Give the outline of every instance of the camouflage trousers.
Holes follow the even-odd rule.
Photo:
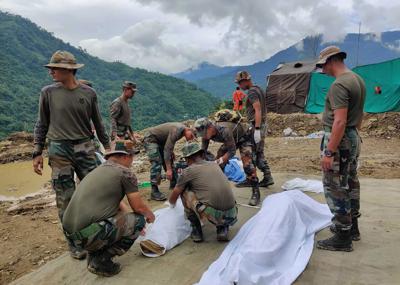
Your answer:
[[[166,165],[164,159],[164,155],[163,146],[156,143],[151,140],[151,138],[145,136],[144,141],[144,146],[148,157],[151,164],[150,171],[150,181],[152,185],[159,185],[161,181],[161,175],[162,169],[166,170]],[[175,179],[177,178],[177,174],[175,170],[174,169],[173,174],[173,175]],[[171,162],[173,165],[173,158],[171,158]]]
[[[257,144],[256,145],[254,141],[254,146],[255,157],[254,161],[257,168],[263,172],[265,178],[266,177],[270,177],[271,175],[271,171],[268,163],[264,153],[265,141],[267,131],[267,127],[266,123],[262,123],[260,128],[261,130],[261,141]],[[254,126],[253,124],[253,128],[254,130]]]
[[[95,153],[95,146],[91,139],[85,139],[81,140],[75,141],[70,140],[60,141],[50,141],[48,152],[49,154],[49,164],[52,169],[52,186],[56,195],[56,203],[58,210],[58,214],[61,221],[64,213],[70,201],[75,189],[74,172],[81,181],[89,172],[96,168],[97,165]]]
[[[345,133],[339,145],[338,150],[334,157],[332,169],[323,173],[323,183],[326,200],[329,207],[334,216],[332,222],[340,229],[346,230],[351,228],[352,218],[356,218],[360,217],[360,185],[357,173],[358,158],[359,158],[361,147],[361,140],[357,131],[355,128],[346,128]],[[321,144],[321,150],[325,149],[328,144],[331,135],[330,130],[327,128]]]
[[[129,126],[119,125],[117,125],[116,130],[116,136],[123,139],[128,140],[132,139],[131,138],[130,133],[131,130]],[[111,137],[111,140],[115,140],[116,139],[115,137]],[[112,131],[111,132],[112,134]]]
[[[125,254],[133,244],[146,224],[145,219],[142,215],[132,213],[120,212],[115,216],[107,219],[90,225],[84,229],[76,233],[66,233],[66,235],[69,240],[75,247],[84,249],[91,253],[99,251],[108,251],[112,256]]]
[[[182,193],[181,197],[184,208],[185,213],[187,217],[192,216],[190,215],[195,215],[201,220],[205,218],[210,222],[216,226],[232,226],[237,222],[237,218],[238,210],[236,206],[228,210],[222,211],[223,210],[218,210],[212,207],[207,205],[200,202],[193,191],[186,190]]]

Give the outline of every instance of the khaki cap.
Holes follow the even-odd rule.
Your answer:
[[[44,66],[48,68],[52,68],[52,67],[56,68],[73,69],[78,69],[84,66],[84,64],[80,64],[76,63],[76,60],[73,54],[67,51],[65,51],[57,50],[52,56],[49,63],[45,65]]]
[[[246,71],[240,71],[236,74],[235,81],[237,83],[238,83],[243,80],[251,80],[251,75]]]
[[[124,81],[123,85],[121,86],[124,88],[130,88],[134,91],[137,91],[137,87],[136,83],[129,81]]]
[[[317,63],[316,64],[317,67],[322,67],[327,61],[332,56],[340,54],[343,58],[344,60],[347,56],[347,54],[345,52],[341,51],[339,47],[335,46],[328,46],[320,52],[319,58]]]
[[[200,137],[204,137],[206,133],[209,126],[213,124],[212,123],[209,119],[204,117],[204,118],[197,119],[194,124],[194,128],[195,130],[196,136]]]
[[[186,158],[191,156],[199,152],[203,151],[203,150],[200,145],[201,144],[194,142],[190,142],[192,143],[188,143],[181,149],[182,153],[182,157]]]
[[[120,141],[115,141],[111,146],[111,151],[108,152],[104,155],[106,159],[111,155],[116,154],[135,155],[139,153],[140,152],[139,150],[134,148],[134,144],[132,141],[128,140],[118,140]]]

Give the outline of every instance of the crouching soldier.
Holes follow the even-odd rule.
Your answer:
[[[239,149],[242,162],[243,162],[243,167],[248,181],[251,181],[252,193],[249,203],[250,206],[255,206],[259,203],[260,199],[259,182],[257,177],[256,168],[253,163],[253,150],[252,135],[250,126],[244,123],[222,122],[214,123],[206,118],[197,119],[194,125],[197,135],[202,137],[202,150],[207,151],[209,145],[209,141],[212,140],[223,144],[222,145],[217,152],[216,161],[219,165],[223,166],[235,155],[237,147]]]
[[[65,212],[63,219],[63,226],[65,234],[72,244],[88,251],[88,258],[87,267],[90,272],[104,276],[111,276],[119,273],[121,269],[119,264],[112,261],[112,257],[123,255],[132,245],[144,227],[146,222],[152,223],[155,218],[153,213],[142,200],[139,192],[136,178],[129,168],[137,151],[133,147],[133,142],[128,141],[117,141],[112,150],[105,154],[107,161],[87,175],[78,186]],[[126,196],[133,213],[122,200]]]
[[[203,242],[203,236],[200,219],[206,218],[217,227],[217,241],[229,241],[228,237],[229,227],[236,223],[237,219],[237,209],[235,200],[229,182],[220,168],[216,163],[203,160],[204,153],[199,144],[193,142],[188,144],[182,148],[183,156],[187,162],[188,166],[181,174],[174,189],[171,194],[169,200],[170,205],[174,206],[180,195],[185,209],[185,213],[192,226],[192,230],[191,237],[194,242]]]
[[[165,123],[151,128],[144,134],[144,146],[151,164],[150,174],[151,188],[151,199],[159,201],[166,200],[166,195],[159,191],[158,185],[161,183],[161,169],[164,168],[167,179],[171,181],[170,188],[171,190],[175,186],[177,175],[174,170],[173,164],[174,158],[174,147],[177,141],[184,137],[187,141],[194,140],[194,135],[192,130],[181,123]]]

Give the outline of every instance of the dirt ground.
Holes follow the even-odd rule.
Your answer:
[[[18,203],[6,202],[0,203],[0,284],[6,284],[36,269],[51,260],[59,256],[66,251],[65,241],[61,233],[54,201],[54,197],[48,186],[47,191],[36,197],[26,199]],[[319,139],[271,137],[267,139],[266,154],[273,172],[283,172],[295,175],[319,175]],[[389,139],[372,137],[368,137],[364,139],[360,165],[360,177],[387,179],[400,178],[400,138],[393,138]],[[140,181],[148,180],[147,174],[148,162],[144,161],[144,157],[140,156],[133,167]],[[152,208],[160,207],[160,202],[148,201]],[[149,189],[142,189],[143,196],[147,201],[149,194]],[[168,182],[163,182],[161,190],[168,192]],[[213,144],[210,149],[215,150],[219,144]]]

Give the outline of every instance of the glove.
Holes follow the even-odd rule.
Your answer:
[[[224,162],[222,157],[218,158],[220,159],[215,160],[215,164],[216,163],[219,165],[223,164]]]
[[[259,129],[256,129],[254,132],[254,140],[257,145],[261,140],[261,133]]]

